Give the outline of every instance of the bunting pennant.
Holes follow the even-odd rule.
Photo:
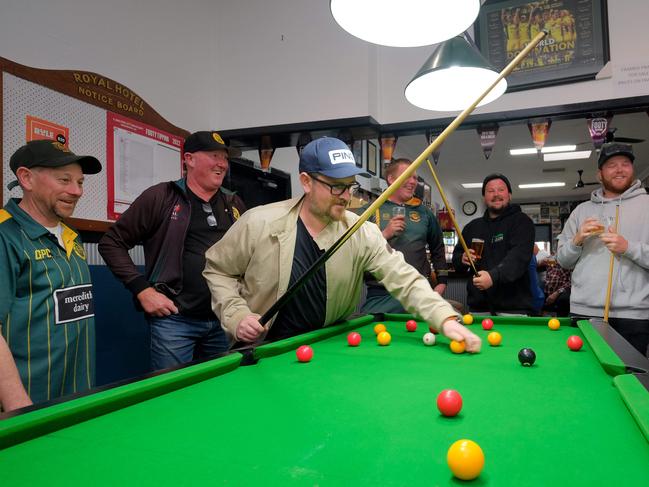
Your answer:
[[[487,126],[479,126],[477,129],[480,138],[480,142],[485,158],[488,160],[492,152],[495,145],[496,138],[499,128],[498,124],[491,124]]]
[[[396,147],[397,137],[391,134],[387,134],[379,136],[379,142],[381,153],[381,157],[384,164],[389,163],[392,159],[395,147]]]
[[[597,152],[599,152],[602,145],[606,140],[607,133],[612,119],[612,115],[608,117],[599,117],[591,118],[587,119],[587,124],[592,143]]]
[[[438,131],[428,130],[426,132],[427,143],[430,145],[439,135]],[[441,144],[436,150],[432,152],[432,158],[435,165],[437,165],[439,161],[441,150]]]
[[[546,121],[533,123],[528,121],[528,127],[530,131],[534,145],[537,150],[538,154],[540,154],[545,144],[549,131],[551,124],[551,120],[547,119]]]
[[[262,136],[260,142],[259,155],[261,170],[265,172],[270,172],[270,167],[271,161],[275,150],[272,145],[272,141],[270,136]]]

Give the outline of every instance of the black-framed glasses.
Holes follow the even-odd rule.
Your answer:
[[[357,182],[346,184],[331,184],[318,178],[312,174],[309,174],[311,178],[329,187],[330,191],[333,196],[341,196],[344,192],[348,190],[352,193],[357,192],[360,188],[360,184]]]
[[[205,213],[207,213],[207,222],[210,227],[216,227],[217,225],[217,221],[212,208],[210,204],[208,203],[202,203],[202,208]]]

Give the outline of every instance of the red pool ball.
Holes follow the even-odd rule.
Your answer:
[[[296,351],[296,355],[299,362],[308,362],[312,359],[313,355],[313,350],[310,346],[306,345],[301,345]]]
[[[434,329],[432,325],[429,325],[429,331],[434,334],[438,334],[438,331],[435,329]]]
[[[583,344],[583,342],[581,338],[573,335],[568,338],[567,343],[568,346],[570,350],[574,351],[578,351],[582,348]]]
[[[482,320],[482,326],[484,330],[490,330],[493,328],[494,324],[492,320],[488,318]]]
[[[437,406],[440,412],[445,416],[452,417],[458,414],[462,407],[462,398],[458,391],[450,389],[441,391],[437,398]]]
[[[417,327],[417,322],[414,320],[408,320],[406,323],[406,328],[408,332],[412,332],[416,331]]]
[[[359,345],[361,341],[361,335],[357,332],[352,332],[348,334],[347,339],[349,346],[355,347]]]

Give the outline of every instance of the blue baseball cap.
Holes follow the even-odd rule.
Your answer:
[[[352,152],[344,142],[338,139],[331,137],[322,137],[309,143],[302,149],[299,162],[299,172],[314,173],[318,173],[331,178],[340,179],[358,175],[368,175],[362,169],[356,166],[355,160]]]

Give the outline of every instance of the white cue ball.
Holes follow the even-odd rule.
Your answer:
[[[429,333],[425,333],[423,337],[423,341],[425,345],[430,346],[434,345],[436,340],[435,334],[428,332]]]

